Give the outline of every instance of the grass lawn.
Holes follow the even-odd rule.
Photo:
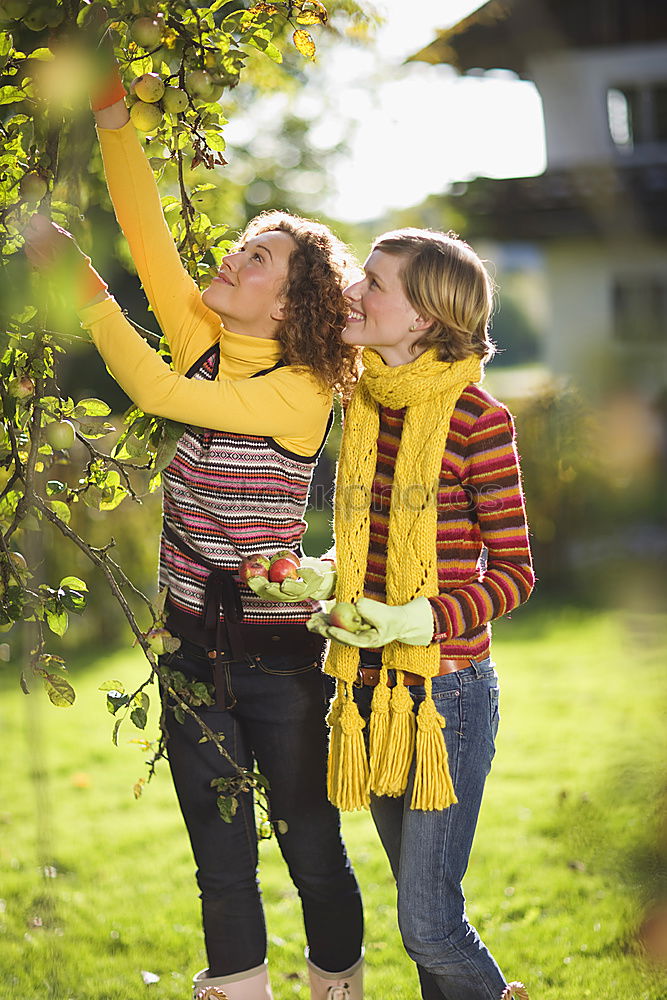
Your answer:
[[[549,610],[535,603],[495,627],[495,654],[502,684],[502,719],[497,749],[466,884],[470,915],[507,974],[526,983],[533,1000],[617,1000],[665,1000],[667,979],[644,962],[634,937],[646,898],[665,882],[664,801],[666,747],[664,659],[667,617]],[[41,691],[23,696],[12,668],[0,673],[0,719],[3,760],[0,781],[0,993],[1,1000],[177,1000],[189,1000],[190,974],[205,965],[189,845],[165,766],[137,802],[131,787],[144,770],[141,748],[130,740],[140,734],[128,726],[121,729],[118,749],[111,746],[111,721],[98,688],[104,680],[117,678],[128,686],[145,671],[136,653],[98,651],[94,660],[71,664],[78,700],[72,709],[52,708]],[[398,941],[393,883],[367,813],[344,817],[345,836],[363,889],[367,922],[367,995],[373,1000],[417,1000],[416,976]],[[277,1000],[309,997],[302,956],[304,942],[296,897],[274,842],[262,843],[262,879],[270,936],[272,977]],[[152,973],[160,979],[146,986],[141,973]]]

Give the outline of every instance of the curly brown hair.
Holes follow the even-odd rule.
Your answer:
[[[346,401],[358,377],[359,349],[343,343],[341,336],[347,322],[348,308],[342,292],[357,264],[351,251],[323,224],[281,211],[273,210],[261,213],[249,222],[240,238],[240,243],[266,232],[281,231],[291,236],[295,245],[289,259],[287,279],[281,293],[284,297],[283,317],[277,327],[277,338],[282,347],[283,358],[287,364],[303,367],[313,373],[325,388],[336,390]]]
[[[482,260],[470,246],[451,231],[447,233],[408,227],[378,236],[371,249],[404,257],[400,275],[403,289],[408,300],[421,316],[432,321],[426,333],[412,345],[413,351],[436,347],[440,360],[450,362],[476,354],[485,362],[490,361],[496,350],[488,332],[494,303],[494,283]]]

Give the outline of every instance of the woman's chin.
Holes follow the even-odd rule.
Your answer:
[[[214,283],[202,292],[201,299],[208,309],[212,311],[222,318],[223,318],[223,311],[218,301],[217,290]]]
[[[361,336],[361,329],[354,324],[352,325],[347,325],[342,332],[341,337],[342,340],[345,344],[353,346],[363,346],[363,339]]]

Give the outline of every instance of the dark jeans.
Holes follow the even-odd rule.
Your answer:
[[[497,964],[467,918],[462,883],[467,866],[481,803],[484,784],[492,762],[499,719],[498,683],[493,662],[486,658],[460,671],[434,678],[432,687],[434,703],[446,723],[443,733],[458,803],[438,812],[409,809],[414,777],[414,764],[405,794],[398,798],[372,796],[370,809],[398,887],[398,922],[406,951],[417,965],[423,1000],[498,1000],[507,984]],[[354,693],[362,716],[368,719],[373,688],[363,687]],[[424,686],[410,686],[415,712],[425,697]]]
[[[206,707],[197,709],[212,731],[224,734],[224,747],[238,764],[251,769],[254,761],[270,783],[269,796],[272,821],[285,820],[287,831],[275,835],[300,898],[311,961],[331,973],[347,969],[358,960],[362,948],[363,920],[360,892],[341,838],[339,815],[326,796],[326,703],[323,674],[311,654],[306,658],[276,654],[227,663],[229,707],[226,711]],[[201,743],[201,729],[189,715],[180,724],[169,709],[166,720],[168,758],[196,862],[210,975],[231,975],[261,965],[266,955],[266,929],[257,873],[258,854],[253,799],[249,793],[241,794],[237,813],[229,824],[221,820],[211,779],[235,773],[210,741]],[[200,680],[211,682],[210,662],[204,650],[184,640],[178,652],[161,658],[161,664]]]

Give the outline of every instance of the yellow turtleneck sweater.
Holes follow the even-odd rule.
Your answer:
[[[288,365],[255,379],[250,376],[274,365],[280,358],[280,345],[274,340],[253,337],[224,330],[219,317],[205,306],[194,280],[185,272],[164,217],[156,182],[131,122],[119,130],[98,129],[109,190],[117,217],[127,239],[141,282],[172,352],[173,368],[169,368],[129,323],[112,295],[80,311],[80,317],[113,376],[132,400],[144,411],[188,424],[222,431],[270,436],[283,447],[302,456],[315,454],[322,442],[331,405],[331,393],[323,392],[313,375]],[[220,369],[216,382],[186,379],[185,373],[211,346],[220,343]]]

